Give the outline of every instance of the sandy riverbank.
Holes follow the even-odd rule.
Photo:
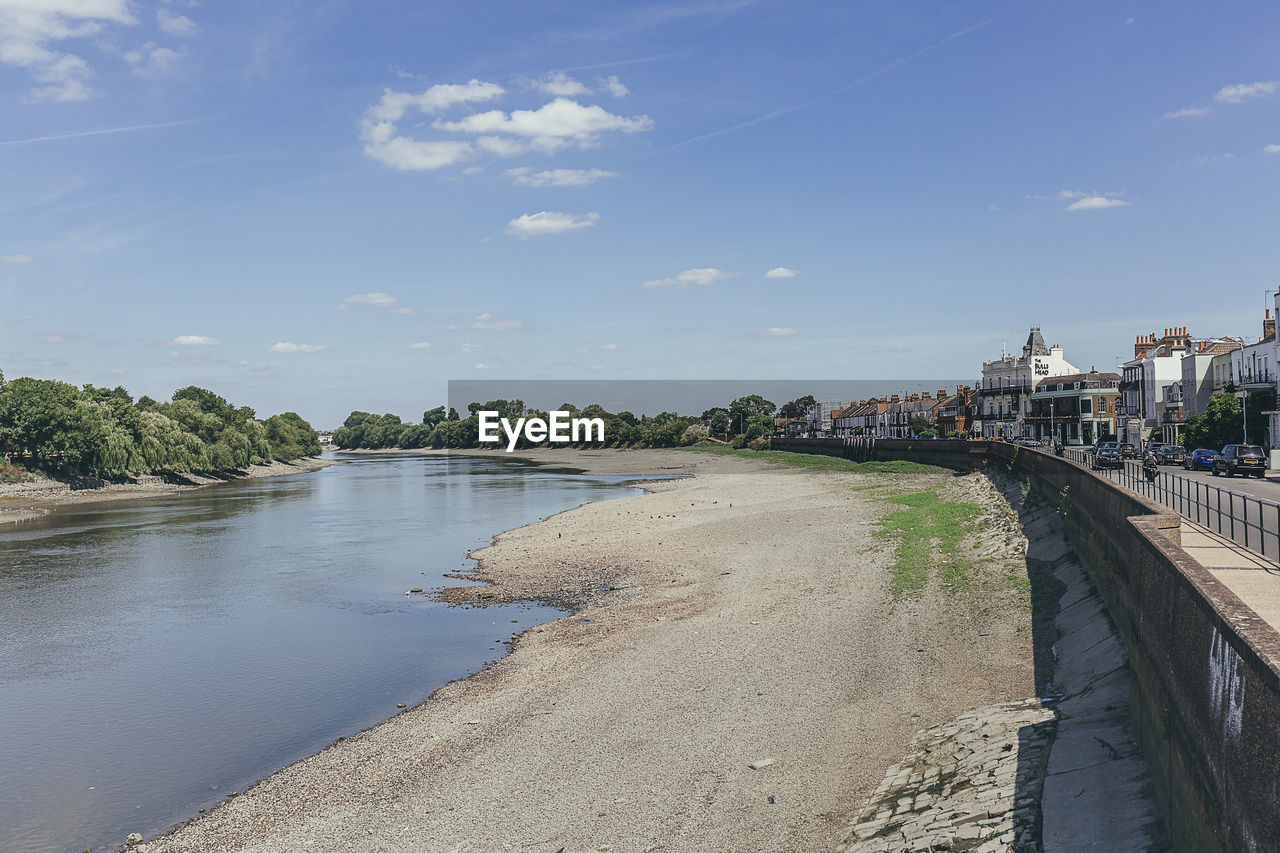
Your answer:
[[[597,452],[536,451],[524,456],[601,473],[691,473],[693,478],[648,484],[652,494],[594,503],[500,535],[478,553],[477,575],[494,583],[447,593],[462,600],[484,593],[499,600],[547,596],[577,601],[577,613],[519,636],[509,656],[472,678],[449,684],[420,706],[277,773],[175,833],[146,845],[149,851],[419,850],[424,851],[817,851],[838,845],[865,797],[898,760],[916,731],[977,706],[1034,695],[1028,608],[1014,596],[977,606],[944,593],[935,580],[920,600],[894,603],[887,594],[893,546],[873,533],[882,514],[898,507],[875,498],[884,492],[933,486],[991,507],[990,527],[1009,524],[1007,507],[980,476],[848,474],[777,467],[758,461],[681,451]]]
[[[0,525],[42,517],[60,507],[177,493],[238,480],[271,477],[315,471],[332,465],[341,464],[342,460],[307,457],[289,463],[275,462],[268,465],[253,465],[239,475],[231,477],[208,477],[192,474],[182,475],[182,483],[166,482],[161,477],[145,477],[134,483],[107,483],[99,481],[93,488],[75,487],[70,483],[34,473],[28,482],[0,484]]]

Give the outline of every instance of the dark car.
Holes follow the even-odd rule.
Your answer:
[[[1162,445],[1154,452],[1157,462],[1164,465],[1182,465],[1186,457],[1186,453],[1185,449],[1177,445]]]
[[[1136,459],[1139,455],[1137,447],[1131,443],[1126,442],[1119,444],[1119,450],[1123,458],[1130,459]]]
[[[1104,443],[1098,446],[1093,458],[1093,469],[1110,468],[1121,468],[1123,465],[1123,457],[1119,449],[1112,443]]]
[[[1201,448],[1195,450],[1186,456],[1183,463],[1184,470],[1213,470],[1214,462],[1218,455],[1215,451],[1205,448]]]
[[[1253,475],[1258,478],[1263,478],[1267,469],[1267,461],[1261,448],[1257,446],[1240,444],[1232,444],[1224,447],[1213,463],[1213,472],[1215,476],[1223,474],[1230,476],[1234,474]]]

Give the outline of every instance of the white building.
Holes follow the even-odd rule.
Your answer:
[[[974,433],[986,438],[1000,437],[1011,438],[1029,434],[1026,419],[1030,411],[1030,396],[1037,384],[1050,377],[1077,374],[1081,372],[1076,366],[1065,360],[1061,346],[1047,347],[1039,327],[1032,327],[1021,355],[1003,354],[1000,359],[984,362],[978,390],[979,404],[974,424]]]
[[[846,408],[850,405],[848,402],[832,401],[817,402],[810,410],[808,418],[810,435],[831,435],[833,428],[832,416],[834,412]]]
[[[1121,440],[1140,445],[1154,434],[1163,440],[1165,422],[1170,418],[1181,418],[1181,399],[1171,402],[1170,416],[1166,418],[1166,391],[1169,385],[1182,381],[1182,359],[1191,347],[1191,338],[1185,326],[1165,329],[1164,337],[1158,337],[1154,334],[1137,336],[1135,343],[1135,357],[1123,365],[1121,387]]]
[[[1231,380],[1230,353],[1243,345],[1239,339],[1223,337],[1215,339],[1192,341],[1191,349],[1181,359],[1181,386],[1184,420],[1204,411],[1212,395],[1221,392]]]

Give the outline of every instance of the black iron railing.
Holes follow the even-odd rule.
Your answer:
[[[1095,468],[1093,451],[1066,450],[1068,458],[1109,478],[1128,489],[1166,506],[1192,521],[1270,559],[1280,560],[1280,504],[1165,470],[1160,470],[1153,480],[1148,480],[1138,460],[1124,460],[1120,468]]]

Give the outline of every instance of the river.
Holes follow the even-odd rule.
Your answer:
[[[233,483],[175,495],[63,509],[43,519],[0,529],[0,848],[35,853],[113,849],[134,831],[151,837],[284,766],[421,701],[437,687],[476,671],[505,653],[503,640],[562,613],[543,605],[453,608],[405,591],[451,584],[442,574],[466,568],[465,554],[497,533],[592,500],[629,494],[622,477],[589,476],[497,458],[390,455],[370,455],[313,473]]]

